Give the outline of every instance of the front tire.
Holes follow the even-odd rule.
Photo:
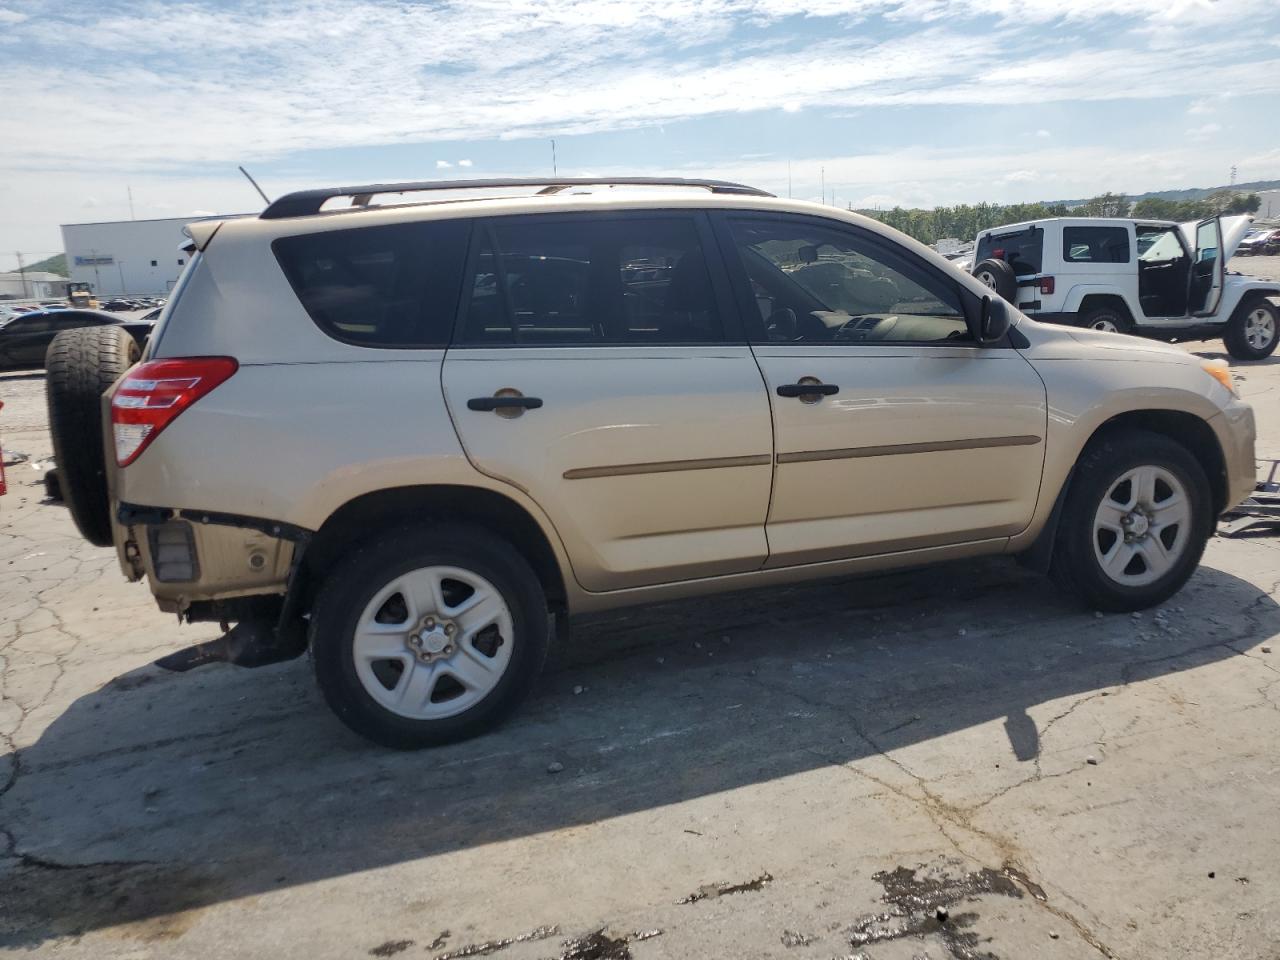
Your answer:
[[[1271,355],[1280,341],[1280,310],[1266,298],[1255,298],[1239,308],[1229,321],[1223,339],[1228,351],[1233,357],[1243,360],[1259,360]]]
[[[528,693],[545,660],[548,644],[548,609],[538,577],[514,547],[481,528],[443,523],[405,528],[370,541],[356,549],[323,580],[311,615],[311,646],[318,684],[329,706],[350,729],[379,744],[403,750],[456,742],[488,731],[509,716]]]
[[[1119,612],[1139,610],[1161,603],[1180,590],[1197,567],[1213,525],[1211,489],[1199,463],[1185,447],[1162,435],[1140,430],[1124,430],[1091,443],[1078,462],[1059,525],[1051,569],[1054,578],[1094,609]]]

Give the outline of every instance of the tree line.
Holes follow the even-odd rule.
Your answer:
[[[1051,203],[1025,203],[1004,205],[987,203],[965,204],[928,210],[896,207],[887,211],[859,211],[901,231],[924,243],[931,244],[942,238],[972,239],[981,231],[1009,224],[1052,217],[1074,216],[1147,218],[1182,222],[1222,214],[1254,213],[1261,207],[1259,194],[1221,190],[1202,199],[1177,201],[1151,197],[1133,201],[1123,194],[1103,193],[1081,204]]]

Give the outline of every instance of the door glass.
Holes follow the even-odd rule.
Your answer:
[[[730,220],[733,234],[770,342],[972,342],[956,287],[910,257],[883,244],[818,224],[745,218]]]
[[[723,341],[723,331],[696,225],[691,218],[546,219],[526,218],[495,221],[485,230],[470,283],[470,296],[462,342],[472,345],[592,345],[612,343],[702,343]]]

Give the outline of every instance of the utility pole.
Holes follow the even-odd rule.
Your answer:
[[[825,180],[825,166],[820,166],[820,179],[821,201],[824,205],[826,203]]]
[[[787,163],[788,179],[788,199],[792,198],[792,179],[791,162],[789,158]]]
[[[556,142],[554,138],[550,139],[553,167],[553,177],[558,176],[558,172],[556,154]]]
[[[16,253],[24,299],[29,298],[27,283],[25,276],[25,268],[22,255],[20,251]]]

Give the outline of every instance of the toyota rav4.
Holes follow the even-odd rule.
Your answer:
[[[50,348],[50,415],[65,497],[84,536],[116,547],[126,577],[147,580],[159,606],[187,621],[223,622],[225,637],[166,659],[177,668],[217,658],[251,666],[310,651],[323,696],[349,727],[380,743],[407,748],[472,736],[507,716],[534,682],[555,628],[572,614],[675,598],[1006,553],[1054,576],[1091,609],[1128,612],[1164,601],[1192,575],[1218,515],[1254,488],[1254,422],[1221,361],[1204,361],[1172,346],[1033,322],[921,244],[867,218],[721,181],[557,180],[395,184],[293,193],[255,217],[191,224],[192,258],[144,351],[114,326],[65,331]]]

